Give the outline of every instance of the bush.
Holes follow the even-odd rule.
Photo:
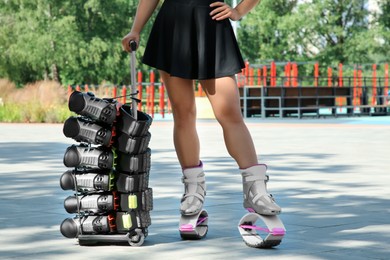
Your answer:
[[[14,84],[7,79],[0,79],[0,98],[2,101],[0,104],[0,106],[2,102],[3,104],[6,99],[7,101],[8,96],[13,93],[15,92],[16,88],[15,84]]]
[[[14,122],[22,122],[21,117],[21,115],[18,106],[15,104],[2,104],[4,105],[0,106],[0,122],[5,122],[9,123]]]
[[[14,84],[6,80],[2,79],[0,82],[0,90],[2,103],[0,101],[0,122],[20,122],[43,123],[63,123],[72,113],[68,110],[67,103],[67,94],[66,89],[57,82],[49,81],[42,81],[27,85],[23,88],[17,89]]]

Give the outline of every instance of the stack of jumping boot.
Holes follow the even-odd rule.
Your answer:
[[[126,242],[133,246],[141,246],[148,233],[148,228],[151,224],[150,212],[153,207],[153,199],[152,190],[149,186],[149,175],[151,159],[151,151],[148,146],[151,136],[148,131],[153,119],[147,114],[137,111],[136,117],[133,116],[131,106],[126,104],[121,104],[114,99],[101,99],[96,97],[90,92],[86,93],[74,91],[69,98],[69,110],[78,114],[67,119],[63,128],[63,132],[66,137],[72,138],[79,143],[67,148],[63,160],[65,166],[71,168],[60,177],[60,185],[63,190],[74,190],[74,195],[64,199],[64,209],[71,214],[76,214],[75,218],[68,218],[63,221],[60,228],[62,234],[68,238],[78,238],[80,246],[101,243],[105,244]]]

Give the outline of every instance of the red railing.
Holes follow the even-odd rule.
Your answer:
[[[353,87],[353,105],[360,105],[363,90],[371,93],[371,98],[370,103],[374,105],[377,101],[378,92],[387,98],[389,94],[389,71],[388,64],[382,64],[380,72],[378,72],[378,64],[373,64],[370,71],[363,73],[362,66],[355,66],[347,71],[350,76],[346,76],[345,66],[339,63],[336,76],[332,67],[328,67],[326,76],[320,76],[320,67],[318,63],[315,63],[313,69],[313,75],[309,76],[299,76],[299,65],[294,62],[287,62],[280,65],[273,62],[267,65],[250,65],[247,61],[241,73],[237,74],[237,83],[238,87],[248,86],[271,87],[281,86],[286,87],[303,87],[307,86],[322,87]],[[153,70],[147,75],[143,75],[139,70],[137,74],[137,87],[138,93],[137,98],[143,101],[138,104],[138,109],[147,113],[153,117],[157,113],[164,118],[167,113],[171,113],[171,108],[169,100],[165,92],[164,84],[161,80],[156,80],[156,74]],[[78,85],[74,86],[68,86],[68,95],[74,90],[83,91],[96,91],[103,92],[104,97],[117,97],[120,102],[125,103],[130,102],[130,86],[105,86]],[[197,97],[203,97],[205,94],[199,82],[195,82],[194,90]],[[342,97],[335,102],[339,104],[343,103]],[[280,75],[277,74],[279,70]]]

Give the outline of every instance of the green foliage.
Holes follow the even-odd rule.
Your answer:
[[[116,84],[130,84],[129,55],[122,50],[121,40],[130,30],[138,4],[137,0],[115,0],[109,1],[87,0],[0,0],[0,78],[7,78],[19,85],[44,79],[51,79],[65,84],[99,84],[103,82],[110,82]],[[381,12],[371,13],[366,9],[368,0],[313,0],[309,1],[287,0],[262,0],[259,5],[241,21],[238,30],[238,37],[243,56],[252,63],[267,63],[271,60],[282,61],[311,62],[318,61],[323,66],[335,66],[340,62],[348,64],[356,64],[388,62],[390,54],[390,1],[378,0]],[[156,11],[141,33],[141,40],[137,57],[140,62]],[[145,72],[151,69],[139,62],[138,67]],[[231,5],[231,0],[225,1]]]
[[[381,46],[380,46],[378,51],[373,54],[376,55],[376,60],[383,61],[389,61],[385,59],[389,59],[390,55],[390,1],[383,0],[378,3],[380,4],[379,5],[381,10],[381,14],[377,16],[377,30],[379,31],[378,35],[380,35],[380,39],[382,42]]]
[[[119,84],[128,83],[130,79],[128,67],[129,59],[128,54],[122,51],[121,42],[122,37],[129,32],[136,9],[138,1],[120,0],[107,1],[87,0],[27,0],[23,1],[13,0],[2,0],[0,7],[0,77],[8,78],[19,85],[43,79],[52,79],[67,84],[84,84],[99,83],[106,80]],[[151,23],[148,23],[142,35],[142,42],[146,42],[146,38],[150,29]],[[137,54],[140,59],[142,49]]]
[[[255,9],[242,19],[238,33],[238,37],[241,49],[245,58],[252,62],[256,62],[257,59],[261,62],[269,62],[269,60],[290,60],[296,58],[296,50],[290,48],[289,44],[288,31],[280,25],[295,6],[297,1],[281,0],[263,0]]]
[[[60,123],[62,122],[71,115],[71,113],[68,108],[67,95],[67,90],[57,82],[51,81],[40,81],[27,85],[22,88],[17,89],[14,84],[6,80],[0,80],[0,122],[19,122],[50,123]]]
[[[15,122],[22,122],[21,117],[22,119],[22,117],[19,110],[17,105],[15,104],[5,104],[0,106],[0,122],[8,122],[6,123]]]
[[[0,106],[0,122],[14,123],[15,122],[44,123],[62,123],[68,118],[72,115],[67,106],[67,105],[56,106],[49,109],[41,106],[37,103],[32,102],[27,104],[7,104]]]
[[[370,12],[367,8],[367,0],[314,0],[305,2],[284,0],[263,0],[241,23],[241,28],[238,34],[244,56],[253,62],[257,59],[261,62],[270,60],[283,61],[318,61],[323,66],[334,66],[339,63],[358,64],[381,62],[388,61],[389,53],[389,43],[390,5],[389,1],[379,1],[382,12],[377,14]]]

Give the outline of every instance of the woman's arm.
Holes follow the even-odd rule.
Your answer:
[[[234,21],[236,21],[240,19],[244,16],[260,2],[260,0],[242,0],[235,8],[231,8],[230,6],[223,2],[215,2],[210,5],[210,7],[215,8],[210,14],[214,20],[221,20],[229,18]]]
[[[138,46],[140,35],[140,34],[147,21],[148,21],[151,16],[153,12],[156,8],[159,1],[160,0],[140,0],[137,9],[133,25],[131,30],[127,35],[123,37],[122,42],[122,46],[125,51],[130,52],[129,42],[132,41],[136,41]]]

